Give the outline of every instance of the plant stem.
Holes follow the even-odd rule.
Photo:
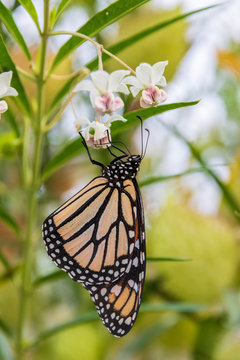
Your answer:
[[[128,65],[118,57],[107,50],[101,44],[89,37],[84,34],[76,32],[64,31],[54,31],[56,32],[51,32],[48,34],[49,36],[62,35],[70,35],[84,39],[91,42],[92,43],[97,47],[97,49],[101,48],[102,52],[107,54],[108,56],[113,58],[122,65],[129,70],[130,70],[133,75],[136,75],[136,72]]]
[[[24,333],[24,329],[26,321],[28,304],[32,290],[32,278],[33,246],[33,238],[34,226],[36,221],[37,197],[38,186],[40,175],[40,170],[42,154],[42,142],[43,138],[42,127],[42,120],[44,117],[44,94],[45,72],[46,55],[49,21],[49,0],[44,0],[44,27],[41,36],[41,54],[39,72],[36,82],[37,82],[37,92],[38,108],[36,116],[36,122],[34,130],[34,147],[33,166],[31,182],[28,187],[27,191],[28,203],[28,221],[24,249],[24,254],[22,272],[20,297],[19,314],[19,318],[17,334],[17,360],[23,360]]]

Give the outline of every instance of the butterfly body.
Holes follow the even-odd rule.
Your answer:
[[[81,283],[89,292],[94,302],[98,312],[104,324],[112,334],[119,337],[125,335],[132,327],[137,315],[141,301],[145,275],[145,264],[146,260],[144,218],[142,201],[136,178],[140,163],[142,159],[140,155],[131,155],[124,162],[121,157],[116,158],[107,166],[103,167],[102,176],[96,178],[50,215],[43,224],[43,237],[48,254],[58,267],[67,272],[72,279]]]

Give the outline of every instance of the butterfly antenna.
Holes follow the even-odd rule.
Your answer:
[[[109,130],[107,130],[108,141],[111,146],[125,155],[121,156],[121,158],[124,157],[128,156],[128,154],[120,148],[114,145],[110,138]],[[116,158],[120,158],[114,154],[109,148],[109,147],[107,148],[111,155],[112,155]],[[124,144],[123,145],[126,147]]]
[[[140,120],[141,126],[141,158],[143,158],[143,121],[141,117],[139,116],[136,117]]]
[[[149,129],[144,129],[148,134],[147,133],[147,138],[145,146],[144,153],[142,157],[142,159],[145,157],[146,153],[149,140],[150,134],[150,133]]]
[[[124,146],[127,151],[130,156],[131,154],[131,153],[129,149],[126,145],[127,144],[122,143],[124,142],[119,141],[115,141],[114,144],[118,144],[118,143]]]

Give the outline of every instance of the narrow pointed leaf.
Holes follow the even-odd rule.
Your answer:
[[[169,26],[190,16],[218,6],[219,5],[215,5],[207,7],[206,7],[193,11],[172,18],[163,22],[162,21],[139,32],[131,36],[116,43],[108,48],[107,50],[112,53],[116,55],[117,54],[126,48],[152,34]],[[91,70],[92,70],[96,69],[98,65],[98,58],[97,58],[92,61],[85,66]],[[109,59],[109,56],[103,52],[102,56],[102,60],[105,61]]]
[[[0,221],[2,221],[18,234],[20,233],[20,229],[19,226],[12,216],[1,206],[0,207]]]
[[[28,60],[31,60],[31,56],[27,46],[22,35],[18,29],[17,25],[16,25],[11,13],[11,12],[8,8],[4,6],[2,2],[0,2],[0,18],[2,22],[3,22],[10,34],[11,34],[18,44],[22,49],[26,56]]]
[[[199,101],[193,101],[191,102],[186,102],[167,104],[152,108],[144,109],[139,110],[127,113],[123,115],[128,121],[124,123],[119,121],[112,124],[111,129],[111,133],[113,136],[117,134],[121,131],[125,131],[131,127],[135,124],[139,123],[137,116],[138,114],[144,120],[152,116],[171,110],[183,107],[195,105]],[[83,149],[81,139],[78,137],[72,141],[65,146],[62,150],[51,159],[44,169],[42,178],[44,182],[54,171],[65,163],[79,154]]]
[[[40,333],[38,337],[34,342],[27,346],[27,350],[28,350],[34,347],[44,340],[61,332],[65,330],[76,326],[94,321],[96,321],[99,317],[96,311],[92,311],[81,315],[77,317],[73,320],[56,326],[48,329]]]
[[[61,278],[67,277],[67,274],[61,270],[56,270],[44,276],[37,278],[35,282],[34,281],[34,286],[38,287],[50,281],[53,281],[58,279]]]
[[[36,10],[32,1],[30,0],[18,0],[20,4],[24,7],[31,17],[36,25],[40,33],[40,28],[39,24],[38,17]]]
[[[168,311],[187,312],[195,312],[208,310],[206,305],[198,304],[193,304],[173,302],[169,302],[167,303],[144,303],[141,305],[140,312],[151,312]]]
[[[73,87],[74,83],[79,76],[78,73],[77,75],[68,80],[60,89],[55,96],[50,105],[48,111],[50,113],[52,113],[60,103],[65,96],[70,93],[70,92]]]
[[[39,344],[43,340],[55,335],[64,330],[83,324],[98,320],[99,317],[96,311],[92,311],[81,315],[72,320],[43,331],[34,342],[27,346],[27,350]],[[189,313],[207,310],[207,306],[199,304],[194,304],[174,303],[168,302],[170,303],[152,303],[154,304],[143,303],[140,308],[139,312],[143,313],[154,312],[173,311],[182,313],[191,312]]]
[[[169,262],[167,261],[181,262],[189,261],[193,260],[189,258],[185,258],[171,257],[147,257],[147,261],[157,262],[160,261],[166,261]]]
[[[60,2],[56,11],[55,19],[55,23],[57,22],[58,18],[59,18],[63,11],[68,5],[71,1],[72,0],[61,0],[61,2]]]
[[[12,112],[10,107],[8,107],[8,111],[7,111],[4,113],[4,117],[8,123],[10,125],[16,136],[17,137],[21,136],[20,135],[20,132],[18,124],[13,113],[14,112]]]
[[[136,117],[139,116],[144,120],[149,119],[147,118],[152,117],[168,111],[184,107],[192,106],[198,104],[199,100],[196,101],[186,102],[175,103],[160,105],[156,107],[141,109],[124,114],[123,113],[123,117],[127,119],[127,122],[123,123],[119,121],[118,122],[114,122],[111,127],[111,134],[114,135],[118,134],[120,132],[125,131],[134,125],[139,123],[139,119]]]
[[[207,168],[203,166],[204,167],[200,167],[189,169],[183,172],[170,175],[162,176],[152,176],[142,180],[142,181],[139,182],[139,186],[141,187],[150,185],[157,182],[161,182],[166,181],[177,178],[187,175],[199,172],[207,172],[208,170]],[[226,166],[229,164],[218,164],[214,165],[211,165],[211,167],[222,166]]]
[[[239,222],[239,217],[235,214],[240,211],[238,210],[240,209],[240,205],[233,195],[230,190],[221,180],[214,171],[208,165],[203,158],[201,154],[198,150],[193,143],[187,140],[182,133],[181,133],[174,127],[170,126],[167,124],[159,120],[163,127],[165,128],[173,134],[187,145],[193,157],[206,169],[206,173],[214,180],[222,192],[223,195],[227,203],[233,212],[233,213],[236,217],[236,218]]]
[[[111,24],[115,22],[124,16],[138,7],[148,2],[150,0],[127,0],[129,1],[122,0],[118,0],[111,4],[107,7],[96,14],[85,23],[77,32],[82,33],[90,37],[93,37],[106,27]],[[50,72],[52,72],[65,58],[69,54],[86,40],[75,37],[71,37],[59,50],[53,62]]]
[[[18,91],[18,96],[12,99],[21,107],[22,111],[23,110],[29,115],[31,115],[31,111],[30,107],[25,91],[18,74],[17,70],[13,61],[10,56],[6,46],[1,35],[0,36],[0,69],[3,71],[7,71],[12,70],[13,74],[11,85],[13,87]]]

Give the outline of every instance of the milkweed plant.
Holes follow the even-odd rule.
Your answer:
[[[0,207],[0,218],[19,238],[21,245],[18,264],[12,264],[7,255],[1,249],[0,257],[5,277],[11,279],[17,287],[18,305],[18,312],[15,329],[11,328],[2,314],[0,318],[0,326],[8,342],[11,355],[8,359],[24,360],[27,352],[37,346],[40,341],[49,336],[43,331],[38,334],[38,329],[29,336],[31,320],[31,308],[37,283],[42,280],[36,270],[37,246],[42,248],[40,198],[44,192],[44,183],[59,167],[80,153],[83,148],[79,136],[63,145],[59,153],[55,153],[46,161],[45,147],[52,129],[58,125],[66,108],[73,106],[72,101],[73,97],[78,97],[81,92],[88,93],[93,116],[75,111],[72,121],[85,140],[87,145],[102,151],[111,144],[111,139],[115,137],[116,129],[124,135],[124,130],[138,125],[137,115],[143,120],[172,109],[194,105],[198,101],[184,102],[180,98],[174,103],[167,103],[166,80],[164,74],[168,61],[162,58],[160,48],[158,61],[153,64],[142,62],[134,70],[117,55],[123,49],[131,46],[134,41],[139,41],[154,32],[169,25],[161,22],[156,26],[145,29],[106,49],[103,44],[96,40],[97,36],[104,28],[117,21],[144,4],[147,0],[118,0],[94,15],[77,31],[53,30],[69,1],[62,0],[54,7],[49,0],[43,0],[43,26],[40,25],[38,14],[31,0],[21,0],[19,6],[23,6],[32,19],[38,32],[40,43],[36,60],[15,22],[12,12],[1,2],[0,7],[0,18],[8,32],[8,37],[0,35],[0,105],[1,129],[10,128],[15,140],[11,144],[17,154],[18,168],[24,205],[22,222],[16,220],[14,212],[2,200]],[[55,75],[55,69],[84,42],[93,43],[96,49],[96,58],[89,63],[67,75]],[[55,54],[51,64],[47,66],[48,44],[50,38],[63,35],[69,36]],[[8,44],[7,38],[20,47],[28,66],[23,69],[15,63],[12,48]],[[46,85],[57,79],[60,81],[59,90],[50,105],[46,106]],[[118,70],[108,73],[105,63],[111,57],[118,65]],[[36,97],[32,98],[25,89],[28,81],[36,85]],[[129,111],[126,105],[134,101],[135,111]],[[52,330],[52,335],[65,327],[61,325]],[[180,21],[181,17],[175,17],[172,22]]]

